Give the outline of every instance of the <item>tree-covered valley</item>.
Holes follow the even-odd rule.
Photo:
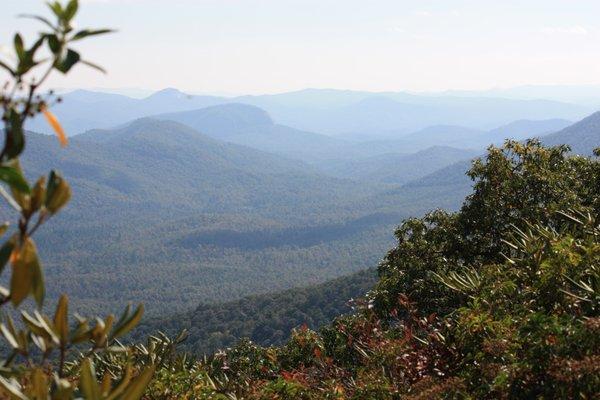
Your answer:
[[[72,137],[69,148],[64,150],[49,136],[31,133],[23,165],[34,174],[54,164],[72,183],[74,190],[73,200],[61,219],[40,234],[41,251],[58,247],[64,251],[49,254],[47,260],[54,283],[49,288],[52,294],[68,289],[81,309],[90,312],[104,311],[124,301],[143,300],[151,316],[187,311],[199,303],[216,303],[246,296],[313,284],[375,266],[391,243],[393,230],[404,218],[421,215],[434,208],[455,210],[472,186],[465,172],[472,158],[483,151],[433,146],[410,155],[387,153],[350,159],[344,148],[338,148],[337,158],[311,163],[301,154],[294,158],[220,140],[252,126],[250,137],[254,137],[257,110],[228,106],[218,110],[214,107],[183,113],[186,118],[194,117],[196,122],[184,119],[180,122],[151,118],[140,119],[111,130],[94,130]],[[593,116],[564,132],[548,136],[579,146],[578,134],[585,135],[597,118]],[[280,146],[289,139],[276,133],[263,132],[270,146]],[[588,154],[597,139],[589,138],[585,150]],[[194,130],[192,126],[204,127],[210,135]],[[264,112],[260,112],[265,122],[272,119]]]

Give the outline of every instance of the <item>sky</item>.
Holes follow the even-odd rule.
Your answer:
[[[57,87],[84,88],[140,88],[151,90],[173,87],[193,93],[244,94],[274,93],[309,88],[332,88],[377,91],[414,91],[475,90],[526,85],[571,85],[600,84],[600,1],[596,0],[335,0],[82,0],[78,27],[109,27],[117,29],[118,33],[80,43],[77,47],[86,58],[105,67],[109,71],[107,75],[79,66],[67,79],[56,77],[49,83]],[[16,18],[19,13],[47,14],[43,0],[0,0],[0,42],[5,52],[16,29],[32,39],[39,26],[33,21]],[[0,57],[5,61],[9,55],[2,53]]]

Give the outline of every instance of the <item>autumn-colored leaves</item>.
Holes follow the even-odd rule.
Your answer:
[[[53,129],[62,147],[64,147],[68,144],[68,140],[66,135],[61,125],[56,117],[49,111],[45,105],[41,107],[41,111],[47,121]]]

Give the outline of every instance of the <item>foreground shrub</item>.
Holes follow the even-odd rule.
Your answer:
[[[41,16],[25,16],[40,21],[46,30],[40,33],[36,41],[28,47],[19,33],[15,34],[13,44],[15,59],[14,66],[0,61],[0,71],[8,75],[8,81],[1,87],[0,103],[4,128],[4,144],[0,153],[0,192],[5,202],[5,209],[11,208],[17,215],[17,222],[12,227],[7,223],[0,228],[0,234],[9,236],[0,248],[0,272],[4,272],[6,264],[10,264],[11,274],[8,288],[0,288],[0,307],[14,306],[14,310],[9,310],[0,326],[0,333],[6,341],[6,354],[0,370],[0,397],[19,399],[69,399],[74,398],[135,400],[141,397],[156,368],[151,364],[141,366],[128,363],[119,375],[98,372],[93,361],[98,352],[111,351],[130,352],[126,346],[113,347],[117,339],[128,333],[139,321],[143,312],[142,305],[132,312],[129,306],[117,321],[113,315],[102,318],[87,319],[77,316],[75,321],[69,319],[68,297],[64,295],[59,299],[53,317],[41,314],[45,298],[44,272],[33,237],[36,231],[67,204],[71,196],[71,190],[66,180],[56,171],[51,171],[47,177],[40,177],[33,185],[28,182],[20,166],[19,158],[26,146],[25,124],[27,120],[39,114],[43,115],[54,130],[62,146],[67,146],[67,137],[60,124],[49,109],[55,99],[52,95],[42,96],[38,92],[52,72],[68,73],[76,64],[84,64],[97,69],[101,68],[83,59],[71,46],[76,42],[88,37],[111,32],[106,29],[94,30],[86,29],[74,31],[74,21],[79,5],[77,0],[70,0],[66,4],[56,1],[48,3],[52,15],[51,19]],[[23,311],[22,306],[27,298],[32,298],[38,307],[32,312]],[[17,324],[12,318],[20,310],[21,322]]]

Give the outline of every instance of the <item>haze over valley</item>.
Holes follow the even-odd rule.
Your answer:
[[[133,299],[142,299],[150,316],[159,317],[171,312],[187,312],[197,304],[210,304],[322,282],[376,266],[385,250],[392,245],[394,228],[404,219],[438,208],[456,211],[472,187],[465,173],[474,157],[482,156],[489,145],[500,145],[507,139],[523,140],[537,136],[549,144],[566,143],[584,155],[600,143],[596,115],[575,123],[590,112],[590,106],[553,101],[373,93],[329,90],[311,90],[275,95],[226,98],[187,95],[170,88],[140,99],[113,94],[78,90],[64,95],[54,112],[72,136],[68,150],[62,150],[51,136],[31,132],[23,164],[33,177],[53,164],[72,182],[74,195],[71,206],[39,239],[43,255],[48,248],[59,248],[63,251],[48,255],[51,294],[69,289],[81,310],[99,312]],[[36,120],[30,129],[49,134],[45,121]],[[72,286],[74,282],[95,282],[85,286]]]

